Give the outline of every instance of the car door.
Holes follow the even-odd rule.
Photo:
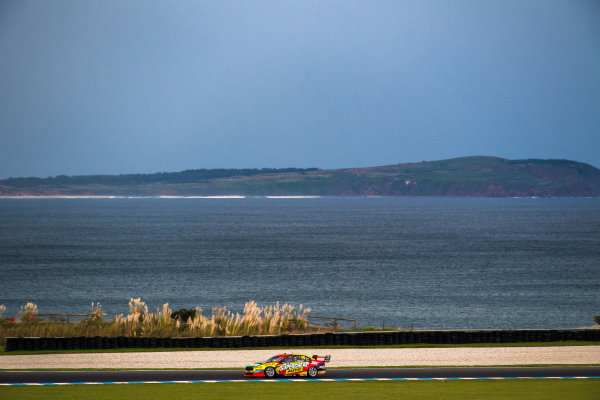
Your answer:
[[[285,357],[279,362],[278,371],[281,374],[285,374],[285,375],[293,373],[289,371],[293,370],[294,359],[294,355],[290,355]]]

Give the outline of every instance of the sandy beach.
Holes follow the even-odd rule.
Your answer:
[[[103,353],[32,355],[8,355],[0,357],[0,369],[52,369],[57,368],[80,369],[124,368],[143,369],[182,368],[242,368],[248,363],[264,360],[275,354],[298,352],[304,354],[332,355],[329,367],[376,366],[443,366],[510,365],[539,364],[543,365],[560,364],[600,364],[600,346],[548,346],[548,347],[438,348],[389,348],[367,349],[302,349],[191,351],[161,352]]]

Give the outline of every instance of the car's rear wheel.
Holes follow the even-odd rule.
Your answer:
[[[265,370],[265,376],[268,378],[274,378],[276,373],[275,369],[272,367],[267,367]]]
[[[314,367],[310,367],[307,372],[307,376],[310,378],[314,378],[318,375],[318,371],[316,367],[312,366]]]

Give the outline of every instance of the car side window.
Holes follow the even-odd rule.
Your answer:
[[[285,364],[293,362],[293,356],[288,356],[282,359],[281,363]]]

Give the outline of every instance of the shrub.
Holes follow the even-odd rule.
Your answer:
[[[594,322],[595,320],[596,324],[600,324],[600,315],[595,315],[594,318]]]
[[[183,308],[177,311],[176,311],[171,314],[171,318],[175,320],[179,320],[182,323],[187,323],[190,318],[194,318],[196,315],[196,310],[194,309],[187,309]]]
[[[370,326],[368,326],[368,327],[360,329],[362,331],[368,331],[366,332],[374,331],[378,331],[378,329],[374,327]]]

